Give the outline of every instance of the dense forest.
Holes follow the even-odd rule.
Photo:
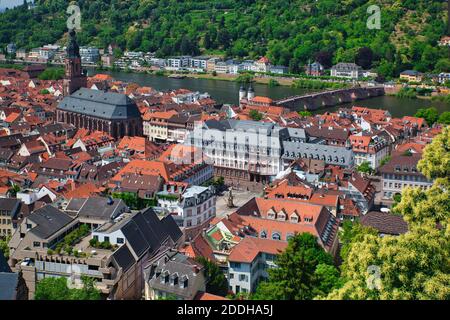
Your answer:
[[[318,60],[327,67],[341,61],[358,63],[367,69],[371,67],[387,78],[395,76],[402,70],[409,69],[431,72],[450,71],[449,48],[438,47],[437,42],[447,31],[447,1],[441,0],[205,0],[78,0],[82,15],[81,30],[79,34],[80,44],[104,47],[114,42],[123,50],[136,50],[156,52],[160,57],[181,54],[213,54],[239,58],[255,58],[265,55],[275,64],[289,66],[291,72],[298,72],[302,65],[311,60]],[[14,41],[19,48],[30,49],[44,44],[64,41],[66,34],[67,7],[70,1],[56,0],[36,0],[36,7],[29,10],[22,6],[0,13],[0,47]],[[374,3],[381,7],[381,28],[369,30],[366,25],[368,18],[367,8]]]

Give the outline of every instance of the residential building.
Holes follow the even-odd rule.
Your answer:
[[[176,69],[186,68],[189,67],[190,59],[191,61],[191,56],[180,56],[176,57],[172,57],[167,59],[166,67]]]
[[[17,221],[19,218],[21,203],[19,199],[15,198],[0,198],[0,238],[5,238],[8,236],[12,235],[14,231],[17,226]]]
[[[297,233],[307,232],[317,237],[319,244],[328,252],[333,255],[336,255],[338,243],[337,234],[339,224],[339,220],[331,214],[325,206],[312,204],[307,202],[303,202],[290,199],[275,199],[253,198],[239,208],[232,215],[228,216],[229,223],[236,225],[236,230],[231,230],[235,235],[244,236],[250,230],[254,231],[253,235],[259,238],[281,241],[287,241]]]
[[[228,259],[228,272],[227,276],[229,284],[229,289],[236,294],[243,293],[254,293],[259,283],[269,278],[268,269],[277,267],[275,263],[276,256],[286,249],[288,243],[285,241],[279,241],[275,240],[250,237],[245,237],[232,249]]]
[[[269,59],[266,57],[261,57],[260,59],[253,63],[252,69],[251,71],[262,73],[266,73],[269,72],[271,65]]]
[[[165,142],[168,138],[169,131],[168,126],[169,119],[178,114],[174,109],[169,111],[165,111],[147,112],[143,117],[143,131],[145,136],[147,136],[150,141],[161,142]]]
[[[157,197],[159,206],[171,214],[174,219],[177,223],[179,227],[186,228],[198,227],[204,225],[216,216],[216,199],[214,187],[190,186],[182,192],[178,198],[167,191],[158,192]]]
[[[99,50],[99,49],[94,47],[80,47],[80,51],[81,61],[83,64],[96,64],[100,57]]]
[[[390,146],[389,141],[384,134],[380,132],[379,134],[367,133],[361,133],[350,136],[350,140],[355,160],[355,165],[357,166],[365,162],[369,162],[371,169],[377,169],[379,166],[382,160],[388,156],[390,152]]]
[[[408,155],[394,153],[390,161],[378,169],[382,177],[382,200],[392,201],[395,195],[400,195],[403,189],[407,187],[418,187],[425,190],[431,187],[433,182],[424,176],[417,168],[417,163],[421,158],[421,154],[415,153]]]
[[[144,288],[144,277],[143,273],[144,265],[155,255],[177,246],[182,239],[182,233],[169,215],[160,220],[151,208],[132,214],[124,214],[103,224],[76,241],[72,250],[60,250],[65,236],[75,230],[79,230],[83,224],[78,216],[73,217],[51,206],[47,205],[33,212],[24,219],[10,241],[11,258],[12,268],[22,272],[28,288],[30,300],[34,297],[37,282],[48,277],[62,277],[79,279],[85,275],[96,279],[96,286],[105,298],[112,299],[141,299]]]
[[[423,74],[420,72],[413,70],[406,70],[400,73],[400,79],[403,79],[408,81],[409,82],[421,82],[423,79]]]
[[[168,119],[167,124],[167,138],[166,140],[170,142],[183,143],[185,142],[189,132],[193,130],[195,121],[200,121],[201,115],[191,115],[175,114]]]
[[[306,74],[310,76],[319,76],[323,75],[324,71],[324,67],[319,62],[315,61],[316,62],[310,63],[306,66]]]
[[[443,73],[439,73],[438,78],[438,82],[441,84],[445,84],[446,82],[450,82],[450,73],[446,73],[442,72]]]
[[[337,63],[339,64],[333,66],[331,69],[331,76],[334,77],[344,78],[351,79],[358,79],[363,76],[362,75],[362,68],[354,63]]]
[[[211,72],[215,71],[215,67],[217,63],[221,61],[221,59],[217,57],[211,57],[213,58],[209,58],[206,63],[206,70],[207,72]]]
[[[207,69],[207,65],[210,58],[211,57],[205,56],[195,56],[197,57],[192,57],[189,62],[189,67],[195,69],[200,69],[204,71],[208,70]]]
[[[269,73],[276,74],[281,74],[281,75],[289,73],[288,72],[288,67],[282,66],[276,65],[278,66],[270,66],[268,70]]]
[[[229,72],[229,67],[226,62],[220,61],[219,61],[215,63],[214,67],[214,71],[219,74],[225,74]],[[232,73],[231,71],[230,73]]]
[[[180,300],[193,300],[199,292],[205,292],[206,286],[205,267],[193,259],[175,251],[168,251],[162,256],[152,261],[146,266],[144,271],[145,277],[145,300],[156,300],[164,298]]]

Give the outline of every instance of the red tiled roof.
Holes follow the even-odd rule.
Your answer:
[[[275,255],[280,253],[285,250],[288,244],[287,242],[283,241],[250,237],[245,237],[235,246],[234,246],[228,258],[229,261],[251,263],[257,256],[261,252]]]

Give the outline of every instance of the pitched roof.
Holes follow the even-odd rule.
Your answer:
[[[50,205],[47,205],[35,211],[30,215],[26,218],[38,225],[29,231],[42,239],[46,239],[59,230],[74,220],[72,218],[58,209]]]
[[[234,246],[228,258],[229,261],[239,262],[250,263],[256,258],[258,254],[262,252],[275,255],[281,253],[287,247],[288,243],[284,241],[273,240],[269,239],[265,239],[250,237],[245,237],[235,246]]]
[[[105,119],[116,119],[141,118],[140,113],[136,104],[126,95],[117,93],[82,88],[70,95],[71,96],[66,96],[58,105],[58,109],[73,112],[79,113]]]
[[[396,215],[389,213],[387,213],[372,211],[369,212],[360,219],[361,224],[365,226],[373,227],[379,231],[379,233],[393,235],[399,235],[408,232],[408,224],[404,220],[402,216]]]
[[[12,271],[8,263],[7,262],[6,257],[4,255],[2,250],[0,248],[0,272],[3,273],[8,273],[12,272]]]
[[[122,199],[111,199],[103,197],[90,197],[82,201],[78,199],[73,199],[69,202],[68,207],[72,208],[75,206],[70,204],[74,201],[74,203],[81,204],[80,208],[78,211],[78,216],[88,218],[99,219],[108,221],[114,219],[126,210],[126,206]]]
[[[163,162],[157,161],[149,161],[137,159],[130,162],[123,168],[119,172],[112,180],[115,181],[120,181],[123,175],[127,173],[135,173],[145,175],[161,175],[166,181],[170,180],[171,173],[174,173],[174,166],[172,166]]]
[[[0,300],[11,300],[15,299],[16,291],[16,289],[18,285],[19,277],[18,273],[8,273],[0,272]]]
[[[204,300],[208,301],[223,300],[230,300],[225,297],[220,296],[205,292],[198,292],[194,299],[195,300]]]

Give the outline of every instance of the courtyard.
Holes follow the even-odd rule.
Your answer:
[[[227,204],[228,202],[229,190],[225,191],[220,195],[217,196],[216,209],[216,216],[219,218],[225,217],[226,215],[234,212],[237,208],[241,206],[254,197],[258,197],[262,196],[263,192],[258,192],[243,190],[237,190],[233,189],[232,192],[233,198],[234,208],[228,208]]]

